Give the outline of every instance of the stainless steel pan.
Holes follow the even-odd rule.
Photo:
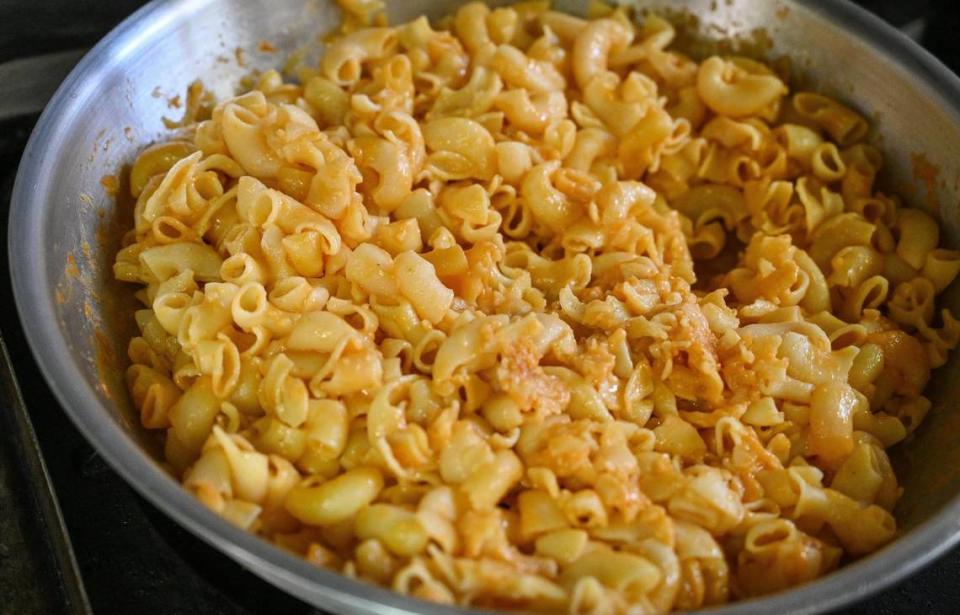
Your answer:
[[[423,603],[316,568],[222,521],[189,496],[157,463],[157,444],[134,419],[122,381],[126,340],[132,326],[130,289],[111,281],[110,266],[130,211],[110,198],[100,180],[131,161],[142,146],[167,134],[160,118],[181,113],[167,101],[199,76],[219,96],[229,96],[244,73],[280,64],[282,56],[255,51],[259,40],[267,40],[284,53],[310,41],[339,17],[329,1],[155,0],[124,22],[87,55],[58,91],[41,118],[24,155],[14,192],[9,230],[11,271],[20,315],[37,360],[62,405],[96,448],[137,490],[185,527],[272,583],[309,602],[332,611],[378,613],[448,613],[452,609]],[[774,56],[787,54],[816,87],[847,100],[880,123],[875,139],[889,153],[888,180],[917,205],[938,209],[946,236],[960,243],[960,80],[904,36],[858,8],[840,0],[650,0],[638,4],[687,10],[697,18],[691,21],[707,38],[739,37],[753,41],[752,49]],[[913,572],[960,540],[960,410],[957,406],[960,361],[954,360],[933,376],[934,409],[914,440],[898,449],[895,460],[906,493],[896,512],[903,536],[885,549],[816,582],[778,595],[716,609],[716,613],[799,615],[838,607],[871,593]],[[458,4],[453,1],[396,2],[389,2],[393,19],[442,14]],[[947,305],[960,308],[960,292],[947,292]],[[582,9],[585,2],[559,2],[561,8]],[[245,49],[247,66],[239,66],[235,49]]]

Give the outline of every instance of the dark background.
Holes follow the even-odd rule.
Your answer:
[[[241,615],[252,613],[300,614],[316,612],[255,577],[180,528],[133,492],[101,459],[72,426],[46,386],[30,354],[14,310],[7,272],[6,249],[0,251],[0,326],[55,489],[90,606],[97,613],[177,614],[190,613]],[[11,408],[0,408],[6,422],[0,422],[0,614],[82,612],[83,599],[70,594],[69,558],[57,560],[57,518],[44,511],[41,481],[29,459],[29,444],[11,423]],[[88,47],[143,2],[136,0],[91,0],[20,2],[0,0],[0,62],[51,52]],[[934,564],[895,587],[844,611],[858,615],[921,612],[929,614],[960,613],[960,550],[955,550]],[[907,1],[893,0],[865,0],[860,3],[894,24],[916,33],[923,23],[923,44],[956,71],[960,65],[960,3],[952,0]],[[0,122],[0,243],[5,245],[10,189],[22,149],[37,117],[33,115]],[[8,381],[4,381],[7,406],[18,404]]]

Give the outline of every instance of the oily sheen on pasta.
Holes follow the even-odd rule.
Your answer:
[[[875,187],[884,159],[867,141],[868,122],[842,103],[812,92],[791,92],[772,67],[741,57],[708,57],[698,62],[669,49],[675,30],[663,19],[593,5],[590,20],[559,13],[539,1],[494,9],[472,2],[434,25],[423,18],[393,27],[366,12],[375,2],[345,2],[346,21],[317,65],[296,68],[286,83],[275,70],[254,76],[246,93],[208,108],[195,96],[176,140],[147,147],[129,174],[136,219],[114,264],[117,278],[141,285],[127,380],[144,426],[162,432],[168,467],[206,507],[314,563],[415,597],[450,604],[588,613],[664,613],[777,591],[818,577],[889,542],[897,531],[891,511],[901,492],[885,450],[908,437],[930,408],[924,385],[960,340],[960,323],[934,301],[960,270],[960,253],[941,248],[937,221]]]

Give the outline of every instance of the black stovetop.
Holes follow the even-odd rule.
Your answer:
[[[4,248],[0,250],[0,326],[58,499],[90,607],[97,613],[248,615],[254,613],[300,614],[318,612],[267,584],[176,525],[139,496],[110,469],[74,428],[48,389],[30,353],[14,311]],[[90,45],[117,22],[144,2],[137,0],[90,0],[22,2],[0,0],[0,63],[15,58]],[[55,542],[41,536],[24,536],[25,540],[7,540],[0,531],[0,592],[21,592],[26,597],[18,602],[0,595],[0,614],[12,613],[16,603],[18,613],[82,612],[82,602],[62,596],[66,576],[55,569],[65,561],[43,552],[56,549]],[[902,583],[843,612],[867,615],[921,611],[927,614],[960,613],[960,548],[955,550]],[[862,0],[863,4],[898,26],[914,32],[925,23],[924,44],[955,69],[960,68],[960,43],[954,41],[960,25],[960,7],[955,0]],[[42,533],[44,524],[34,523],[39,501],[23,477],[31,467],[13,454],[19,450],[7,432],[0,435],[0,517],[22,520],[23,534]],[[7,209],[15,169],[36,115],[0,122],[0,241],[5,245]],[[3,482],[4,472],[21,475],[21,480]]]

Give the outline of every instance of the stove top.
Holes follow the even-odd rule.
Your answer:
[[[6,412],[0,429],[0,613],[103,613],[244,615],[264,612],[295,615],[319,612],[259,579],[175,524],[138,495],[109,468],[72,425],[52,395],[30,353],[14,311],[5,248],[0,253],[0,303],[3,307],[0,329],[60,507],[66,531],[62,533],[56,507],[39,486],[42,467],[31,458],[29,426],[12,424],[14,413]],[[89,46],[143,2],[136,0],[99,0],[45,1],[25,6],[13,0],[0,0],[0,64],[17,58]],[[928,614],[957,613],[960,599],[960,549],[956,549],[901,584],[843,611],[859,615],[880,615],[918,611]],[[861,3],[920,40],[956,71],[960,68],[960,46],[954,41],[960,24],[960,3],[948,0],[902,2],[898,0],[865,0]],[[10,192],[21,152],[37,117],[30,115],[0,121],[0,234],[4,244]],[[9,407],[20,403],[11,380],[0,380],[0,403]]]

